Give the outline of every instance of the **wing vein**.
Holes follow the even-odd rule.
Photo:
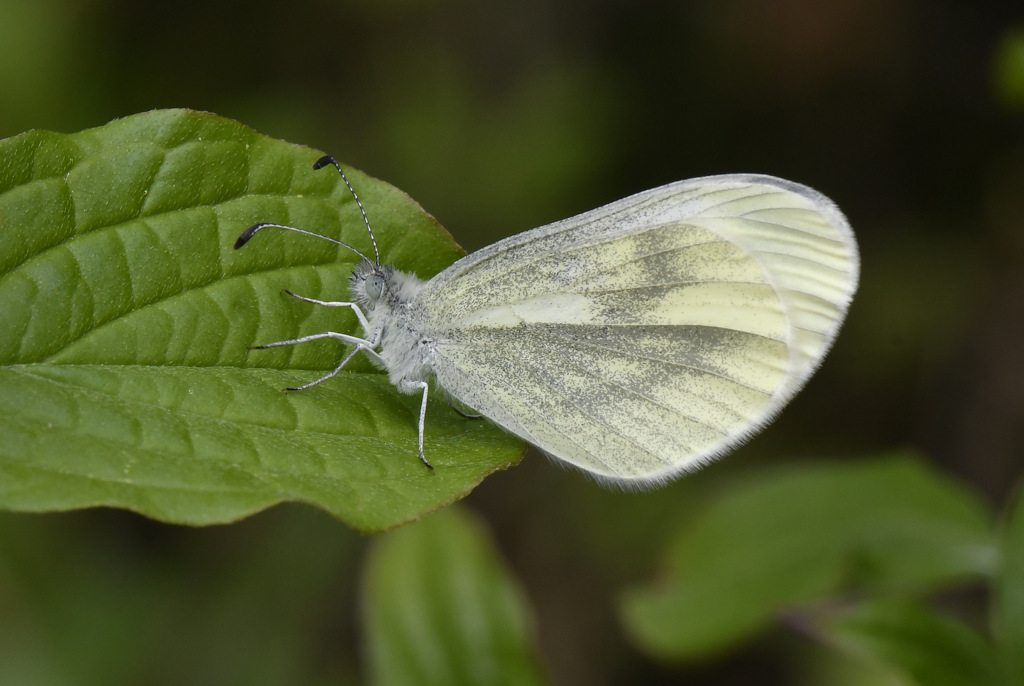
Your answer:
[[[822,239],[834,242],[839,246],[843,245],[841,241],[831,236],[821,234],[805,228],[789,224],[785,224],[775,220],[760,219],[749,216],[754,213],[762,211],[767,208],[760,208],[734,217],[743,221],[769,227],[780,228],[807,235],[818,239]],[[814,210],[806,210],[810,213],[820,217],[824,216],[821,213]],[[801,208],[773,207],[768,209],[803,209]],[[835,228],[830,222],[829,227]]]
[[[593,348],[610,352],[624,359],[646,360],[684,369],[688,369],[700,373],[719,378],[751,391],[764,394],[764,391],[734,378],[711,370],[666,359],[647,355],[628,355],[612,347],[589,341],[581,340],[556,331],[544,331],[545,335],[575,344],[580,346]],[[763,337],[757,334],[749,334],[754,336]],[[708,402],[714,404],[711,400],[704,399]]]
[[[637,442],[632,438],[624,434],[618,429],[605,422],[596,420],[602,428],[616,435],[642,452],[652,457],[657,461],[672,466],[673,462],[658,455]],[[550,377],[543,368],[535,364],[528,364],[539,377],[545,379],[549,389],[561,397],[573,407],[584,415],[586,408],[579,404],[571,397],[550,382]],[[581,445],[580,447],[589,455],[614,471],[617,471],[587,448]],[[560,430],[555,429],[562,435],[572,439],[572,438]],[[599,379],[599,385],[608,385],[604,380]],[[581,370],[592,378],[597,378],[585,370]]]
[[[654,289],[677,285],[722,283],[750,285],[755,286],[771,286],[765,282],[761,281],[734,280],[728,279],[717,280],[701,279],[691,279],[689,280],[661,281],[651,284],[639,284],[635,286],[605,289],[580,289],[580,292],[584,292],[590,294],[599,294],[624,293],[648,289]]]
[[[676,415],[692,421],[724,436],[729,436],[729,431],[720,427],[703,421],[692,415],[684,413],[667,405],[655,398],[611,380],[599,376],[590,369],[570,360],[573,359],[568,357],[571,366],[591,378],[596,380],[598,386],[610,386],[619,389],[632,396],[642,398],[654,405]],[[709,404],[716,404],[706,398],[701,398]]]
[[[533,404],[528,403],[524,406],[529,408],[533,416],[532,422],[525,422],[521,416],[511,412],[505,407],[504,409],[519,422],[520,426],[529,433],[529,425],[545,424],[551,430],[578,447],[581,452],[587,455],[613,473],[620,474],[613,466],[590,450],[573,435],[564,432],[546,419],[543,412],[539,411]],[[473,379],[477,385],[487,384],[492,385],[500,384],[513,396],[520,390],[504,379],[484,378],[467,369],[459,367],[460,372]],[[569,400],[566,396],[553,386],[549,375],[537,374],[536,368],[531,366],[535,376],[551,392]],[[532,443],[544,452],[549,452],[543,446],[544,442],[534,439]],[[562,456],[554,455],[562,460]]]

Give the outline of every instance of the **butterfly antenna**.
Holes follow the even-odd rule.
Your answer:
[[[309,231],[286,225],[274,223],[258,223],[248,228],[239,236],[234,245],[234,249],[238,249],[245,245],[257,232],[265,228],[278,228],[303,234],[315,237],[337,244],[350,250],[367,262],[371,261],[360,251],[348,244],[333,238]]]
[[[360,251],[347,243],[310,231],[286,225],[266,222],[253,225],[244,231],[235,242],[234,249],[238,249],[245,245],[258,231],[270,227],[283,229],[319,238],[331,242],[349,249],[365,261],[370,263],[369,258]],[[328,165],[333,165],[339,173],[354,199],[360,211],[369,234],[374,249],[375,259],[372,263],[380,267],[379,250],[367,214],[356,192],[339,164],[333,156],[327,155],[314,162],[313,169],[316,170]]]
[[[343,180],[354,199],[361,213],[368,231],[374,249],[376,266],[380,267],[379,251],[371,225],[366,212],[357,194],[340,165],[334,157],[330,155],[325,155],[314,163],[313,167],[314,171],[330,164],[335,167]]]

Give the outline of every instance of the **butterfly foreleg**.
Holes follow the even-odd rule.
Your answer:
[[[348,307],[352,309],[357,317],[364,331],[369,332],[370,326],[366,317],[362,310],[356,303],[337,301],[324,301],[310,298],[298,295],[286,289],[282,291],[288,295],[299,300],[313,304],[332,307]]]

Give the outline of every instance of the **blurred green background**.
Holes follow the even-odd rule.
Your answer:
[[[807,183],[842,206],[857,233],[863,256],[862,284],[843,333],[819,373],[768,431],[721,463],[652,494],[610,492],[531,453],[518,468],[491,476],[466,502],[485,520],[534,609],[537,644],[552,681],[563,684],[690,683],[814,683],[826,658],[795,636],[774,635],[738,652],[690,666],[659,665],[632,647],[614,613],[619,589],[652,576],[667,538],[732,474],[778,462],[860,458],[907,446],[1002,510],[1021,476],[1024,456],[1024,12],[1018,2],[831,0],[627,2],[617,0],[499,3],[458,0],[377,0],[373,2],[192,0],[156,4],[113,0],[0,0],[0,139],[35,127],[71,132],[152,108],[183,107],[217,112],[273,136],[319,148],[410,193],[470,251],[505,236],[677,179],[726,172],[763,172]],[[233,526],[193,529],[161,525],[121,511],[92,511],[55,515],[0,514],[0,675],[12,684],[359,683],[363,676],[358,580],[368,540],[306,506],[281,506]]]

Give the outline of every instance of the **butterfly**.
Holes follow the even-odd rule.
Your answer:
[[[456,410],[468,407],[551,456],[608,482],[631,487],[657,486],[716,459],[764,428],[806,383],[834,341],[858,285],[859,259],[855,237],[845,217],[831,200],[807,186],[763,174],[727,174],[680,181],[645,191],[571,218],[514,235],[460,259],[427,282],[382,262],[367,214],[337,160],[326,155],[313,168],[335,167],[355,198],[373,245],[373,259],[346,243],[300,228],[271,223],[251,225],[236,241],[236,250],[268,226],[298,232],[340,244],[360,257],[350,279],[350,301],[322,301],[288,293],[312,304],[351,308],[364,332],[359,336],[330,331],[254,347],[266,348],[332,337],[352,348],[331,373],[292,390],[305,389],[335,376],[358,352],[367,355],[402,393],[421,393],[418,434],[420,460],[432,469],[424,448],[427,400],[433,380]]]

